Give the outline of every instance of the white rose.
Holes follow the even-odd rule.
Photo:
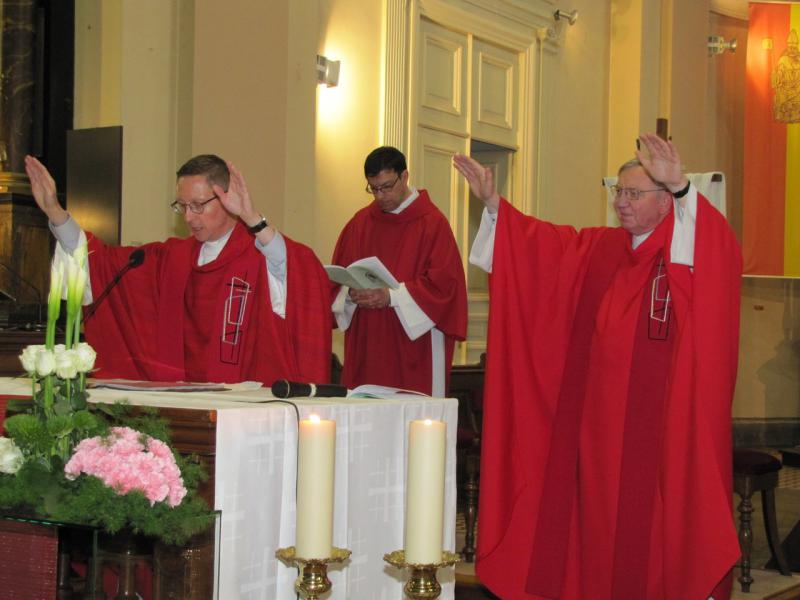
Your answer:
[[[53,351],[43,349],[37,354],[36,361],[36,368],[37,374],[41,377],[47,376],[54,372],[56,365],[55,355]]]
[[[36,372],[36,360],[39,353],[44,349],[44,345],[30,345],[25,347],[22,353],[19,357],[23,367],[27,373],[34,375]]]
[[[20,450],[11,438],[0,437],[0,473],[15,474],[19,469],[23,462],[23,456]]]
[[[78,372],[83,373],[89,373],[94,367],[96,357],[96,353],[92,346],[86,343],[82,342],[76,346],[75,350],[77,358],[76,363]]]
[[[77,363],[77,352],[73,350],[66,350],[56,355],[55,364],[55,368],[57,376],[62,379],[72,379],[76,377],[78,372]]]

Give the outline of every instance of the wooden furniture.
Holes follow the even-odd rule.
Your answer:
[[[1,326],[5,327],[11,324],[27,323],[38,320],[40,306],[46,299],[52,241],[45,216],[38,208],[31,196],[17,193],[6,192],[0,194],[0,289],[5,292],[0,303]],[[9,295],[13,300],[5,297]]]
[[[735,448],[733,458],[734,490],[741,498],[738,508],[740,516],[739,539],[742,553],[741,562],[741,573],[738,579],[743,592],[749,592],[753,579],[750,573],[751,566],[750,561],[752,545],[752,508],[751,497],[757,491],[761,491],[762,508],[767,538],[772,555],[782,575],[789,576],[791,572],[778,537],[774,492],[778,482],[778,473],[782,467],[781,462],[769,453],[757,450]]]
[[[481,421],[486,357],[485,352],[477,364],[453,366],[451,370],[448,397],[458,398],[459,404],[459,423],[457,436],[458,476],[460,480],[459,487],[465,518],[465,543],[461,552],[465,561],[473,562],[475,553],[475,534],[476,530],[479,488]]]
[[[45,338],[45,331],[0,330],[0,376],[18,376],[25,373],[19,360],[19,355],[26,346],[32,344],[44,344]]]

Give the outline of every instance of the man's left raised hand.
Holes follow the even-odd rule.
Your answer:
[[[671,141],[666,141],[652,133],[644,133],[639,138],[647,149],[646,153],[641,150],[636,151],[637,158],[653,180],[661,183],[672,192],[679,191],[688,185],[688,180],[682,171],[680,157],[677,149]]]
[[[230,175],[230,180],[227,192],[218,185],[213,185],[213,190],[226,210],[233,215],[238,217],[248,227],[252,227],[260,223],[263,216],[254,209],[244,177],[241,172],[230,162],[226,161]],[[271,240],[274,234],[273,227],[268,227],[257,234],[260,240],[264,245]]]

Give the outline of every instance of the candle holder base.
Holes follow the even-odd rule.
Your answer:
[[[436,576],[439,568],[452,566],[461,560],[458,554],[443,551],[441,561],[437,563],[425,564],[416,564],[406,562],[404,550],[398,550],[384,555],[384,560],[390,564],[400,569],[409,569],[411,574],[404,588],[405,593],[411,600],[434,600],[440,597],[441,587]]]
[[[294,547],[282,548],[276,551],[276,557],[289,566],[298,567],[299,575],[294,586],[296,592],[305,600],[315,600],[331,589],[332,584],[327,575],[328,564],[341,563],[348,559],[351,554],[350,550],[334,547],[332,556],[321,559],[308,559],[296,556]]]

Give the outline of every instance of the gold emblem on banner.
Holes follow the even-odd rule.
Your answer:
[[[796,29],[791,29],[787,41],[787,48],[781,55],[772,72],[772,86],[775,92],[774,101],[774,117],[776,121],[787,123],[800,123],[800,50],[798,46],[798,35]]]

